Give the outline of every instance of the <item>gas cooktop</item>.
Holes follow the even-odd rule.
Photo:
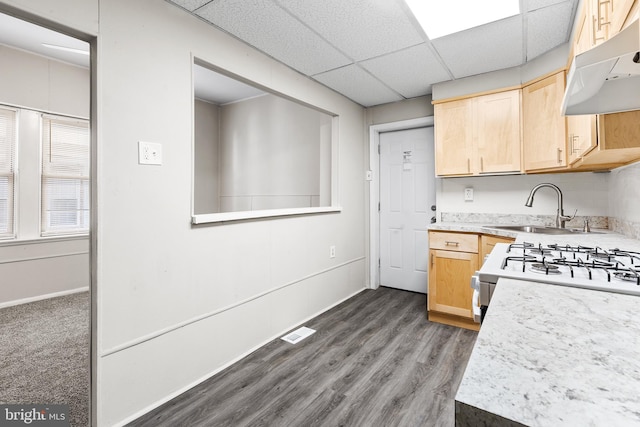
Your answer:
[[[497,244],[479,271],[478,276],[480,282],[495,283],[502,277],[567,286],[577,287],[636,295],[640,295],[640,253],[617,248],[602,248],[593,246],[521,243],[513,244]]]

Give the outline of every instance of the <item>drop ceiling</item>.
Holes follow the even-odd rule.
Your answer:
[[[512,17],[430,41],[402,0],[167,0],[305,75],[344,95],[360,105],[367,107],[430,94],[433,84],[521,65],[569,40],[579,0],[520,0],[520,14]],[[89,56],[44,48],[43,43],[88,50],[86,43],[0,13],[0,43],[85,67],[89,66]],[[218,102],[230,100],[227,87],[220,87],[227,93],[207,95]]]
[[[552,49],[569,41],[579,0],[520,0],[521,14],[430,41],[403,0],[167,0],[296,70],[346,96],[361,105],[367,107],[430,94],[433,84],[521,65]]]

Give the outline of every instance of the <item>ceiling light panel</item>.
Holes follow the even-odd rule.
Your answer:
[[[217,0],[209,3],[194,12],[201,17],[278,60],[305,74],[315,74],[351,63],[351,61],[316,34],[273,2],[266,0]]]
[[[58,60],[86,68],[89,68],[89,55],[79,55],[77,51],[89,52],[89,44],[85,42],[21,20],[11,16],[0,13],[0,44],[11,46]],[[55,46],[68,48],[74,50],[54,49],[44,46],[43,43]]]
[[[530,60],[568,41],[570,35],[571,23],[573,22],[574,6],[573,2],[564,2],[552,6],[540,9],[527,13],[527,60]]]
[[[402,100],[403,98],[385,86],[365,71],[356,65],[351,65],[339,69],[333,70],[314,76],[315,79],[349,98],[359,104],[366,107]]]
[[[405,1],[428,36],[432,40],[448,35],[520,14],[519,0],[489,0],[485,1],[471,0],[442,0],[436,1],[414,0]]]
[[[355,61],[368,59],[425,42],[423,37],[413,25],[411,21],[397,1],[391,0],[275,0],[319,34],[323,35],[329,42]]]
[[[405,98],[411,98],[431,93],[431,83],[450,80],[449,72],[442,66],[428,46],[424,44],[362,62],[359,64]]]
[[[433,41],[432,43],[449,69],[453,73],[455,78],[465,77],[520,65],[523,63],[522,16],[515,16],[504,20],[440,38]]]

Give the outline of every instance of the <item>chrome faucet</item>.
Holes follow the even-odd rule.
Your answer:
[[[528,207],[532,207],[534,195],[540,188],[547,187],[554,189],[556,191],[558,198],[558,205],[556,217],[556,228],[565,228],[565,222],[573,219],[577,213],[577,209],[572,216],[565,216],[563,209],[563,195],[559,187],[553,184],[549,183],[542,183],[537,185],[532,189],[528,198],[525,204]]]

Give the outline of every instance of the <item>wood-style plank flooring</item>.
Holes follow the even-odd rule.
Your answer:
[[[386,288],[365,291],[304,324],[316,330],[315,334],[295,345],[277,339],[223,371],[133,422],[130,426],[406,426],[454,426],[454,396],[478,333],[427,321],[425,295]]]

